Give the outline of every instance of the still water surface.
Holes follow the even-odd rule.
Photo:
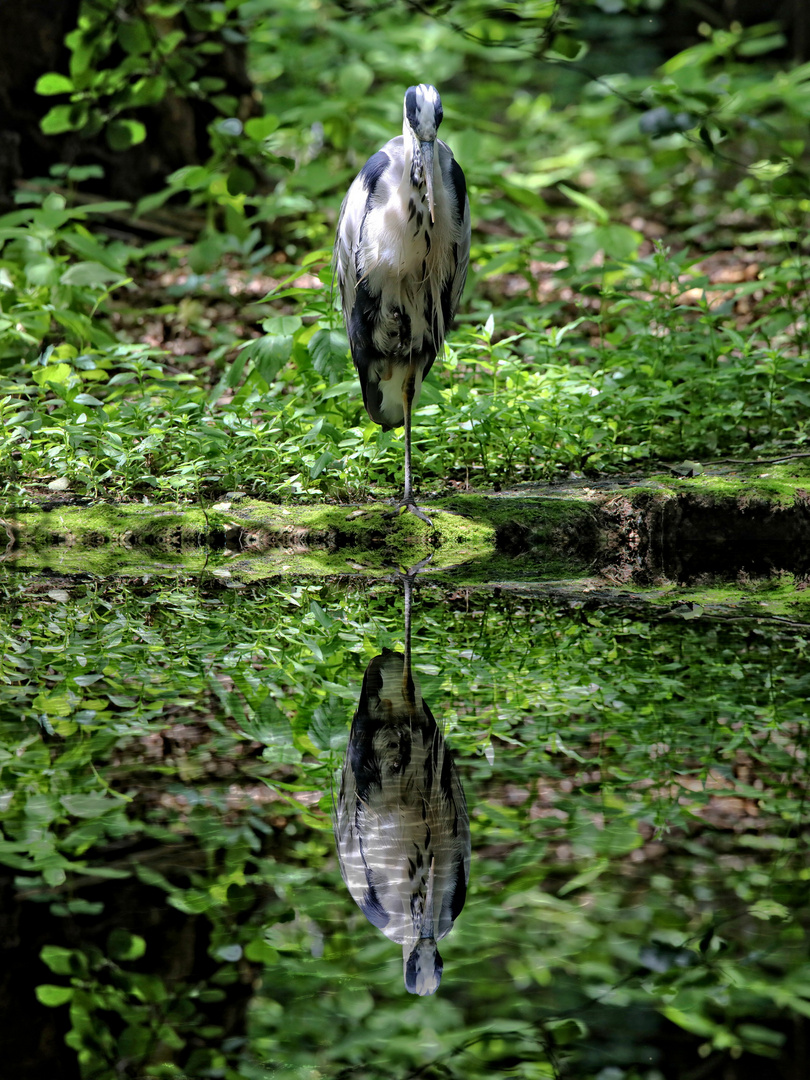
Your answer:
[[[6,580],[0,598],[0,761],[1,1055],[14,1077],[445,1077],[722,1078],[806,1076],[810,989],[807,827],[808,628],[585,603],[506,590],[446,590],[421,577],[414,588],[409,655],[401,584],[159,580],[30,588],[20,578]]]

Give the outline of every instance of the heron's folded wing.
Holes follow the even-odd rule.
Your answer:
[[[445,322],[448,329],[460,302],[466,279],[469,263],[471,230],[470,221],[470,210],[464,173],[445,143],[440,143],[440,160],[445,187],[453,194],[453,212],[456,240],[456,259],[454,271],[447,286],[447,295],[442,299],[445,306]]]
[[[357,286],[357,259],[362,235],[363,223],[376,187],[389,165],[390,158],[384,147],[369,158],[351,185],[342,205],[337,228],[334,252],[334,263],[341,295],[344,318],[348,324],[355,302]]]

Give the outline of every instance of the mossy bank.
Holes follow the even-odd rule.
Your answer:
[[[253,579],[271,574],[379,574],[431,557],[431,571],[442,571],[463,582],[590,580],[612,588],[710,588],[792,575],[800,594],[810,571],[810,477],[784,474],[777,475],[653,476],[527,487],[506,492],[460,494],[426,503],[432,525],[384,504],[338,505],[278,505],[236,496],[208,506],[98,502],[82,506],[67,500],[9,508],[1,517],[7,538],[5,563],[18,569],[114,574],[140,569],[195,569],[220,565],[236,578]]]

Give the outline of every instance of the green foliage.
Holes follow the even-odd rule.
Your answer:
[[[493,317],[483,326],[460,329],[453,338],[439,376],[424,387],[417,432],[423,484],[472,475],[482,484],[549,477],[561,469],[614,469],[637,461],[749,453],[801,445],[806,441],[808,396],[804,355],[792,345],[800,314],[778,303],[745,335],[736,327],[731,304],[700,272],[690,274],[684,259],[660,247],[650,256],[581,275],[588,307],[562,327],[540,309],[515,333],[499,338]],[[3,446],[7,482],[38,476],[47,481],[64,478],[76,492],[181,495],[243,488],[260,494],[357,497],[393,490],[392,453],[399,469],[398,434],[382,432],[364,416],[356,380],[347,379],[346,340],[329,310],[325,289],[288,287],[279,299],[298,303],[301,315],[270,316],[262,321],[264,335],[243,345],[213,385],[186,371],[166,370],[166,357],[139,344],[116,344],[97,321],[62,308],[51,316],[70,328],[74,341],[48,347],[36,360],[25,383],[12,373],[2,384]],[[62,286],[73,304],[89,310],[102,301],[75,274]],[[795,273],[788,263],[767,276],[776,282]],[[735,298],[763,287],[733,285]]]
[[[416,430],[423,484],[470,478],[483,485],[549,477],[560,471],[616,470],[641,461],[788,451],[806,445],[806,132],[810,65],[781,68],[769,58],[783,43],[775,24],[706,32],[706,41],[662,62],[655,77],[634,71],[590,78],[585,44],[603,27],[597,4],[568,14],[549,2],[528,7],[507,24],[493,4],[470,0],[434,17],[394,4],[315,8],[303,2],[124,6],[106,2],[82,6],[78,28],[69,35],[70,70],[41,77],[39,93],[70,98],[47,114],[45,130],[105,131],[116,148],[140,139],[154,118],[146,108],[173,94],[210,103],[209,160],[175,171],[164,190],[142,198],[137,215],[181,199],[205,212],[206,225],[190,248],[176,252],[171,239],[148,244],[106,238],[98,226],[125,204],[71,205],[71,190],[99,173],[97,166],[55,170],[68,195],[28,187],[18,209],[0,220],[0,474],[9,494],[32,480],[95,495],[198,496],[238,487],[260,494],[354,499],[396,491],[401,460],[399,433],[383,433],[365,418],[328,286],[326,262],[335,209],[357,164],[398,126],[402,85],[430,73],[443,90],[448,137],[469,178],[475,233],[468,299],[445,359],[424,389]],[[257,273],[273,249],[266,221],[285,250],[271,294],[251,309],[255,327],[193,316],[194,297],[225,290],[229,265]],[[744,280],[718,282],[672,239],[651,246],[644,229],[655,217],[680,231],[684,243],[758,245],[758,272]],[[231,47],[244,48],[256,93],[250,117],[205,74],[207,62]],[[149,314],[206,337],[209,347],[205,362],[138,341]],[[157,311],[143,310],[138,286],[158,271],[187,276]]]
[[[366,662],[381,649],[402,644],[392,591],[265,583],[255,589],[148,580],[24,593],[13,583],[0,600],[0,860],[15,877],[19,905],[36,904],[48,931],[35,996],[42,1010],[64,1010],[81,1076],[265,1078],[269,1069],[333,1075],[478,1077],[645,1076],[664,1020],[680,1027],[702,1055],[778,1057],[792,1023],[810,1013],[805,839],[807,639],[799,627],[767,639],[759,626],[570,609],[523,598],[420,594],[416,664],[427,702],[446,724],[467,788],[476,856],[469,900],[445,948],[446,982],[427,1010],[404,999],[397,951],[361,918],[341,884],[330,837],[334,781]],[[83,201],[85,185],[104,180],[99,165],[60,166],[17,191],[17,208],[0,218],[0,482],[11,499],[46,485],[80,495],[153,499],[212,497],[234,488],[279,498],[358,499],[396,489],[402,438],[367,421],[330,288],[329,248],[339,202],[360,163],[399,128],[403,87],[429,77],[443,92],[446,136],[468,176],[475,232],[467,297],[445,355],[424,387],[415,431],[423,486],[471,480],[482,486],[666,459],[787,452],[807,446],[807,145],[810,67],[778,61],[779,26],[714,28],[676,57],[653,53],[658,4],[627,2],[421,5],[381,2],[100,3],[82,3],[66,70],[41,76],[45,135],[104,136],[110,155],[148,145],[167,104],[181,98],[204,117],[208,147],[136,204]],[[196,962],[170,979],[151,926],[115,920],[122,889],[199,931]],[[252,92],[240,101],[215,69],[245,57]],[[226,1037],[223,1016],[245,986],[252,997],[242,1033]],[[177,206],[198,212],[191,241],[164,235]],[[724,250],[753,274],[714,275],[702,258]],[[269,294],[258,300],[248,287],[264,274]],[[160,211],[161,240],[141,239]]]
[[[808,1014],[806,839],[803,817],[808,646],[806,633],[746,623],[569,608],[524,596],[450,595],[425,585],[416,594],[414,660],[426,702],[446,727],[467,792],[475,854],[468,903],[443,947],[446,977],[428,1012],[404,998],[398,949],[362,919],[340,880],[331,833],[332,790],[367,661],[385,647],[402,647],[398,587],[343,591],[334,586],[268,585],[239,590],[155,579],[151,582],[25,594],[10,586],[0,602],[4,639],[0,663],[1,862],[15,872],[21,904],[37,904],[48,930],[37,997],[42,1007],[69,1009],[69,1042],[84,1075],[204,1076],[219,1068],[252,1080],[262,1062],[280,1060],[330,1076],[363,1065],[371,1077],[402,1077],[431,1066],[465,1077],[509,1075],[515,1057],[552,1076],[553,1061],[584,1078],[651,1053],[663,1018],[685,1029],[707,1053],[775,1056],[783,1038],[783,1017]],[[158,918],[137,928],[148,905],[193,921],[206,948],[193,969],[178,974],[176,953],[161,957]],[[209,1012],[247,982],[253,991],[245,1038],[225,1039]],[[76,920],[85,928],[86,945],[55,944]],[[116,896],[137,888],[139,900],[116,920]]]
[[[120,4],[107,0],[81,3],[77,26],[65,39],[70,55],[68,74],[51,72],[38,78],[36,92],[46,96],[69,95],[69,102],[54,105],[43,119],[42,128],[47,135],[76,130],[89,137],[104,131],[110,149],[117,152],[145,142],[147,131],[144,123],[128,114],[163,101],[167,94],[182,97],[205,95],[225,116],[236,112],[237,100],[220,92],[226,87],[223,79],[205,75],[205,65],[223,50],[223,37],[240,33],[235,26],[230,26],[227,6],[204,3],[176,3]]]

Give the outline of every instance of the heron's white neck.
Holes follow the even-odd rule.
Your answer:
[[[404,172],[406,176],[410,176],[411,167],[417,155],[421,156],[419,149],[419,143],[410,125],[406,119],[403,125],[403,145],[404,153],[403,158]]]
[[[442,191],[441,172],[439,161],[439,148],[436,140],[420,141],[406,120],[403,126],[403,155],[402,174],[399,191],[404,206],[412,199],[415,189],[421,189],[422,200],[429,208],[430,220],[432,224],[436,219],[436,204],[441,198]]]

